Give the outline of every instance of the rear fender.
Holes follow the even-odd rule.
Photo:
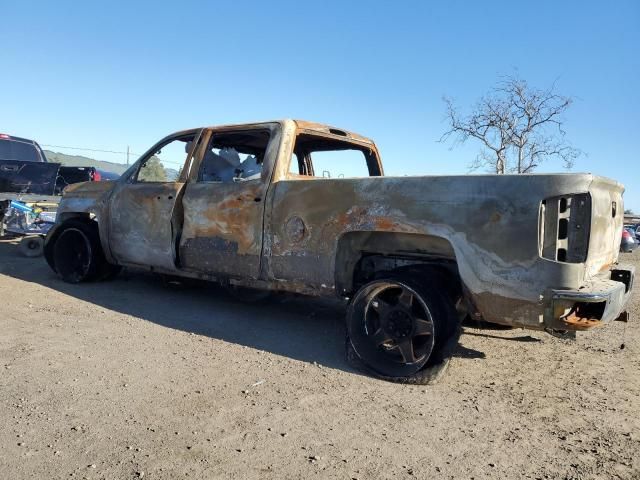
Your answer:
[[[447,239],[437,236],[411,233],[355,231],[346,233],[340,237],[336,254],[336,270],[335,277],[336,293],[343,295],[352,293],[354,289],[354,274],[362,258],[368,255],[380,255],[386,257],[395,257],[405,259],[410,263],[422,264],[437,261],[455,262],[456,258],[453,247]]]

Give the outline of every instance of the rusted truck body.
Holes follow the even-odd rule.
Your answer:
[[[590,174],[436,176],[386,177],[376,145],[365,137],[321,124],[288,120],[281,121],[186,130],[166,137],[144,154],[117,182],[76,184],[66,189],[58,210],[58,222],[48,235],[45,253],[50,265],[69,282],[98,277],[102,267],[70,266],[68,247],[58,245],[66,226],[90,223],[99,242],[99,261],[110,266],[136,266],[167,274],[200,278],[243,287],[342,297],[362,306],[350,307],[348,330],[352,338],[362,329],[361,339],[347,344],[380,377],[408,379],[428,366],[428,358],[418,369],[417,350],[431,354],[441,346],[437,331],[454,331],[436,318],[436,313],[453,323],[453,305],[458,317],[467,315],[490,322],[534,329],[585,330],[621,317],[633,283],[633,269],[617,264],[623,219],[623,186],[612,180]],[[184,165],[176,181],[140,181],[144,171],[165,145],[184,145]],[[363,177],[347,164],[345,153],[355,154],[364,167]],[[363,344],[377,332],[375,349]],[[333,163],[318,165],[333,153]],[[385,368],[385,358],[400,368]],[[357,317],[372,317],[361,326]],[[436,295],[426,290],[442,290]]]

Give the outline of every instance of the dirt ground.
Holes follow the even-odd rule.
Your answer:
[[[245,305],[213,287],[166,285],[154,276],[129,272],[108,283],[69,285],[58,280],[41,259],[20,258],[15,243],[2,241],[0,251],[0,478],[12,479],[91,478],[95,479],[256,478],[514,478],[585,479],[640,478],[640,330],[640,284],[630,306],[632,321],[581,334],[573,341],[558,339],[544,333],[467,327],[445,379],[429,387],[399,385],[376,380],[351,369],[344,359],[343,307],[300,297],[280,297],[261,305]],[[640,252],[620,255],[622,260],[640,266]]]

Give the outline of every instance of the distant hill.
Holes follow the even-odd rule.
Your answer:
[[[57,152],[47,150],[43,150],[46,156],[48,161],[54,163],[59,163],[65,166],[92,167],[108,172],[114,173],[120,175],[125,172],[128,166],[125,164],[96,160],[88,157],[77,155],[69,155]],[[166,180],[173,181],[178,177],[178,170],[171,168],[164,167]]]
[[[66,166],[95,167],[95,168],[109,172],[115,173],[120,175],[128,168],[126,164],[114,163],[113,162],[101,161],[86,157],[77,155],[69,155],[47,150],[43,150],[46,156],[48,161],[54,163],[59,163]]]
[[[164,168],[167,180],[172,181],[173,181],[177,180],[179,173],[179,171],[175,169],[164,167],[166,168]]]

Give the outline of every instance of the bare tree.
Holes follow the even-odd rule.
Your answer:
[[[555,84],[547,90],[540,90],[529,87],[526,81],[515,77],[509,76],[503,78],[491,92],[480,99],[469,116],[461,116],[450,97],[444,98],[447,109],[447,119],[450,127],[439,140],[446,141],[453,138],[453,145],[461,144],[472,138],[481,142],[482,148],[474,162],[469,166],[473,169],[488,167],[498,174],[511,173],[530,173],[544,161],[551,158],[560,159],[566,168],[571,168],[575,159],[582,153],[573,147],[565,139],[562,116],[572,103],[572,99],[555,93]]]

